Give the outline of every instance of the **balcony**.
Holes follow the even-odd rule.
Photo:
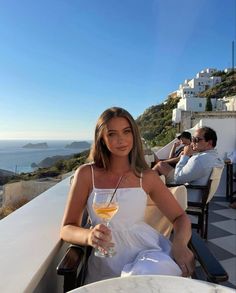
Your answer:
[[[59,237],[59,231],[69,186],[69,178],[67,178],[40,195],[30,202],[7,217],[0,221],[0,248],[1,252],[0,257],[0,273],[1,277],[0,288],[0,292],[8,293],[52,292],[58,293],[62,292],[62,277],[56,275],[56,267],[68,244],[63,244]],[[235,247],[236,241],[236,217],[235,210],[229,209],[224,195],[225,178],[223,176],[219,192],[210,206],[210,215],[209,236],[208,245],[230,275],[229,281],[222,285],[235,288],[236,284],[236,251]]]

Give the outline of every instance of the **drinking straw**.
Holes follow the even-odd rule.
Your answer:
[[[109,206],[112,201],[115,194],[119,186],[124,175],[121,175],[116,186],[111,198],[109,203],[108,206]]]

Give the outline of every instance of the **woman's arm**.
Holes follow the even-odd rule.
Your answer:
[[[87,229],[80,226],[81,225],[84,209],[86,205],[89,194],[92,190],[91,175],[91,170],[89,165],[83,165],[76,171],[73,180],[70,190],[64,214],[60,235],[63,240],[70,243],[82,245],[89,245],[95,247],[101,246],[105,248],[106,247],[112,246],[111,239],[111,233],[109,229],[105,226],[100,224],[95,226],[91,229]]]
[[[173,242],[172,249],[173,257],[180,267],[183,273],[183,276],[187,276],[191,275],[194,269],[194,259],[193,255],[191,251],[188,247],[188,243],[191,237],[191,223],[188,217],[184,211],[173,196],[169,190],[160,179],[158,175],[151,170],[147,172],[147,176],[144,176],[144,188],[161,211],[173,224],[174,232]]]
[[[84,165],[77,169],[75,173],[69,193],[66,206],[62,223],[61,232],[60,234],[62,239],[67,242],[75,244],[88,245],[88,240],[89,230],[80,227],[82,220],[84,210],[87,200],[89,193],[91,183],[89,179],[91,176],[91,171],[89,170],[89,166]]]
[[[194,257],[192,252],[188,247],[188,243],[191,237],[191,224],[186,214],[184,216],[182,215],[176,218],[173,224],[174,230],[174,235],[172,243],[172,251],[173,257],[178,265],[179,265],[182,271],[182,275],[185,277],[191,276],[194,271],[195,264],[194,261]]]

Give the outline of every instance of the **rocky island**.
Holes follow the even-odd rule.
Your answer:
[[[23,146],[23,148],[38,149],[43,149],[48,148],[48,147],[47,143],[43,142],[45,143],[29,143]]]
[[[91,145],[91,144],[86,141],[79,141],[77,142],[75,141],[65,146],[65,148],[84,149],[89,149]]]

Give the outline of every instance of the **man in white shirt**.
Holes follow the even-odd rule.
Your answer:
[[[206,127],[201,127],[195,131],[192,141],[191,145],[185,146],[182,154],[179,161],[175,168],[172,172],[166,175],[167,183],[175,183],[179,184],[190,183],[194,185],[206,185],[211,174],[213,167],[224,167],[223,161],[219,157],[215,148],[217,141],[217,137],[216,133],[212,128]],[[193,201],[199,201],[199,192],[196,190],[191,190],[191,192],[188,192],[188,200]]]
[[[180,159],[175,168],[170,167],[167,171],[165,175],[167,184],[170,183],[179,184],[190,183],[194,185],[206,185],[211,174],[213,167],[224,167],[223,161],[219,157],[215,148],[217,141],[217,137],[216,133],[212,128],[208,127],[201,127],[195,131],[191,144],[184,147],[184,149],[180,157]],[[188,190],[188,201],[199,201],[200,197],[200,192],[197,190]]]

